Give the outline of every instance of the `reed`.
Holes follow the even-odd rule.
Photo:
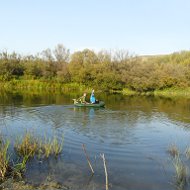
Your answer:
[[[21,141],[20,143],[20,140],[17,140],[17,141],[14,147],[15,147],[16,152],[21,156],[25,157],[26,156],[31,157],[35,157],[33,156],[37,153],[38,149],[38,143],[37,139],[36,139],[28,132],[27,132],[24,137]]]
[[[86,151],[85,144],[82,144],[82,147],[84,151],[88,164],[91,170],[92,174],[94,174],[94,170],[91,163],[88,155]]]
[[[16,144],[15,145],[15,149],[18,154],[23,157],[27,156],[28,158],[30,157],[34,157],[36,154],[40,158],[46,157],[47,158],[51,155],[57,156],[61,153],[63,146],[63,139],[61,143],[59,143],[57,138],[55,136],[53,140],[45,138],[45,140],[43,141],[38,140],[40,139],[34,138],[28,131],[23,138],[22,140],[17,140]]]
[[[58,156],[61,152],[63,148],[63,138],[62,137],[62,142],[60,143],[59,143],[57,138],[55,136],[51,144],[52,145],[51,149],[51,153],[56,156]]]
[[[187,147],[185,153],[186,156],[189,160],[190,158],[190,147]]]
[[[171,156],[175,158],[177,156],[179,156],[179,150],[175,144],[173,144],[169,147],[168,151]]]
[[[35,91],[35,90],[39,92],[40,91],[47,91],[45,92],[54,91],[66,92],[75,91],[81,91],[81,92],[85,90],[86,91],[91,92],[91,88],[88,87],[82,84],[76,83],[66,83],[60,82],[60,81],[55,79],[50,80],[36,79],[29,79],[25,80],[21,79],[12,79],[12,80],[4,82],[0,82],[0,88],[4,89],[5,90],[9,90],[13,91],[14,90],[27,91],[31,91],[31,90]]]
[[[52,145],[51,144],[51,140],[49,139],[50,140],[45,140],[44,144],[42,141],[40,147],[41,157],[44,156],[47,158],[51,155],[51,149]]]
[[[3,143],[1,140],[0,147],[0,181],[4,180],[5,176],[6,176],[9,168],[9,158],[8,153],[9,141],[6,141],[6,143]]]
[[[154,91],[154,95],[158,96],[171,97],[186,97],[190,95],[190,88],[188,87],[183,88],[179,88],[175,87],[177,88],[168,88],[161,90],[156,90]]]
[[[46,139],[46,137],[44,142],[41,142],[40,147],[40,154],[42,158],[43,156],[47,158],[51,155],[58,156],[61,152],[63,148],[63,138],[62,137],[62,142],[60,143],[59,143],[57,138],[55,137],[54,136],[53,140],[49,139]]]
[[[26,164],[28,159],[28,156],[24,156],[21,163],[14,163],[14,162],[10,160],[10,154],[8,154],[9,141],[7,140],[5,144],[1,138],[0,149],[0,181],[5,181],[3,180],[7,177],[18,177],[22,178],[24,172],[26,168]]]
[[[25,155],[22,160],[22,162],[18,163],[13,165],[12,170],[12,174],[15,178],[16,177],[22,178],[23,177],[23,173],[24,173],[26,169],[26,165],[30,155]]]
[[[106,183],[106,190],[109,190],[108,175],[106,163],[106,160],[104,154],[99,155],[101,156],[103,161],[105,173]]]
[[[53,156],[57,156],[61,153],[63,146],[63,139],[62,137],[62,142],[59,142],[57,138],[55,137],[52,139],[41,141],[37,138],[34,138],[34,136],[28,132],[27,132],[21,140],[17,139],[16,143],[14,146],[15,150],[19,156],[19,161],[17,160],[15,164],[14,161],[10,159],[10,154],[8,154],[9,141],[7,139],[6,143],[2,137],[0,137],[0,182],[3,182],[7,177],[16,178],[18,177],[22,179],[24,173],[26,169],[26,166],[28,159],[38,155],[42,158],[46,157],[47,158],[52,155]]]
[[[177,184],[178,189],[183,189],[187,183],[188,173],[188,169],[186,165],[182,162],[179,156],[176,156],[173,161],[173,164],[175,169],[176,177],[175,175],[176,182],[176,186]]]

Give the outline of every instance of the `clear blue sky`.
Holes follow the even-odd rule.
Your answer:
[[[106,49],[123,49],[128,50],[132,53],[141,54],[164,54],[176,51],[185,50],[190,50],[190,0],[0,0],[0,51],[6,49],[9,51],[15,51],[21,53],[36,53],[47,48],[53,48],[59,43],[63,44],[72,51],[85,48],[97,50]]]

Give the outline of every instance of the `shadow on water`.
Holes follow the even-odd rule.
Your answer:
[[[109,180],[113,189],[120,190],[129,189],[142,189],[140,190],[159,189],[174,189],[174,186],[170,183],[173,179],[174,171],[171,163],[168,163],[168,156],[167,149],[168,145],[174,142],[178,144],[183,150],[190,141],[190,99],[174,99],[148,96],[124,96],[120,94],[95,94],[98,98],[106,103],[106,108],[78,108],[73,105],[72,99],[80,96],[82,94],[72,93],[68,94],[36,93],[10,93],[2,92],[0,95],[0,120],[1,132],[5,135],[10,138],[13,143],[17,137],[24,134],[26,130],[32,131],[37,136],[43,138],[44,135],[51,137],[56,136],[60,140],[64,134],[64,146],[62,154],[58,160],[52,159],[46,160],[42,163],[36,160],[29,161],[28,168],[26,175],[26,180],[31,183],[36,184],[43,180],[49,175],[57,181],[75,189],[105,189],[105,181],[103,164],[100,158],[100,153],[105,153],[108,166]],[[90,158],[95,169],[95,174],[91,180],[90,173],[81,145],[84,143],[86,145]]]

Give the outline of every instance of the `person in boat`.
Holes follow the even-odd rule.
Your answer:
[[[82,97],[78,98],[78,102],[79,100],[81,104],[82,103],[86,104],[87,103],[86,100],[86,93],[84,93]]]
[[[91,94],[90,99],[91,104],[99,103],[98,99],[97,101],[94,94],[94,89],[93,89]]]

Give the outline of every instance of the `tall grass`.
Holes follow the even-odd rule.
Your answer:
[[[179,150],[175,144],[173,144],[169,147],[168,151],[171,156],[175,158],[177,156],[179,156]]]
[[[51,155],[53,155],[58,156],[61,152],[63,148],[63,139],[62,137],[62,142],[59,143],[58,139],[55,136],[52,141],[52,139],[45,139],[45,141],[40,143],[40,155],[45,156],[47,158]]]
[[[185,153],[186,156],[189,160],[190,158],[190,147],[187,147]]]
[[[162,90],[156,90],[154,91],[154,95],[158,96],[171,97],[185,97],[190,96],[190,88],[188,87],[184,87],[186,88],[169,88]]]
[[[17,177],[22,178],[23,174],[24,173],[26,169],[26,165],[29,158],[29,155],[25,156],[24,156],[21,162],[13,165],[12,170],[12,175]]]
[[[45,141],[43,143],[42,141],[40,142],[39,155],[37,156],[41,157],[45,157],[48,158],[51,154],[52,145],[51,144],[51,140],[46,138],[45,137]]]
[[[56,155],[57,157],[61,152],[63,147],[63,139],[62,137],[62,142],[60,143],[59,143],[57,138],[55,136],[52,142],[52,154]]]
[[[37,153],[38,149],[38,143],[37,139],[34,138],[30,133],[26,133],[22,140],[21,139],[21,143],[19,139],[17,139],[17,141],[15,145],[15,149],[17,153],[21,156],[26,157],[24,156],[32,157]]]
[[[22,140],[17,140],[17,142],[15,145],[15,149],[18,154],[23,157],[27,156],[30,157],[38,156],[38,158],[42,158],[45,157],[47,158],[52,155],[57,156],[61,153],[63,146],[63,139],[61,143],[59,143],[57,138],[55,136],[54,139],[47,139],[46,137],[44,141],[43,141],[33,137],[34,136],[29,133],[29,132],[27,133],[26,133]]]
[[[0,181],[4,180],[4,179],[7,174],[9,167],[9,158],[8,153],[9,141],[6,141],[6,143],[1,142],[0,145]]]
[[[181,158],[185,159],[183,154],[180,154],[180,152],[176,145],[174,144],[173,144],[169,147],[168,151],[171,156],[172,156],[172,161],[171,159],[175,172],[175,183],[177,190],[184,190],[188,185],[188,180],[189,176],[188,171],[188,166],[183,162]],[[187,157],[187,159],[190,155],[190,148],[187,148],[185,152],[185,154]]]
[[[9,142],[10,141],[6,141],[6,143],[3,142],[3,139],[0,144],[0,181],[2,181],[7,177],[18,177],[22,178],[22,175],[26,168],[26,164],[28,159],[28,156],[23,157],[23,158],[22,162],[19,163],[15,163],[11,162],[10,158],[10,154],[8,154]]]
[[[52,155],[57,157],[61,152],[63,147],[63,140],[62,138],[62,142],[59,142],[57,138],[55,137],[52,139],[47,140],[43,141],[38,139],[39,138],[34,138],[34,137],[31,133],[27,132],[22,139],[17,139],[16,143],[14,146],[16,152],[19,156],[21,161],[19,162],[14,163],[10,158],[10,154],[8,154],[9,142],[9,141],[4,142],[4,141],[0,136],[0,182],[4,181],[5,178],[9,176],[10,177],[17,177],[22,178],[24,173],[26,169],[26,165],[29,158],[31,158],[35,156],[40,156],[38,157],[42,158],[46,157],[47,158]]]
[[[124,88],[122,91],[122,94],[127,95],[137,95],[139,93],[128,88]]]
[[[13,89],[24,91],[31,90],[44,91],[59,91],[63,92],[78,91],[85,91],[83,90],[90,92],[91,90],[91,88],[89,88],[82,84],[76,83],[64,83],[54,80],[43,80],[35,79],[37,80],[31,79],[29,80],[15,79],[10,80],[12,81],[0,82],[0,88],[7,90],[15,90]]]
[[[178,188],[179,189],[183,189],[187,183],[188,175],[188,169],[186,165],[182,162],[179,156],[176,156],[173,161],[173,163],[175,170],[176,175],[175,176],[176,181],[176,185]]]

